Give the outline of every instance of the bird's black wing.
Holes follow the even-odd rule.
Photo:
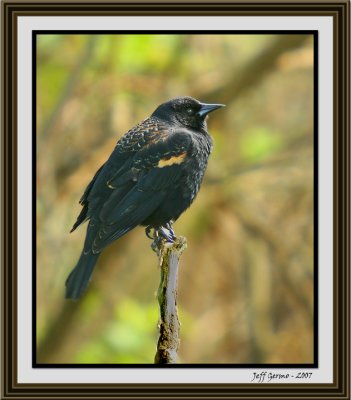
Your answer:
[[[80,224],[90,219],[95,210],[102,206],[106,196],[109,197],[110,193],[107,189],[107,187],[113,188],[110,184],[110,180],[126,173],[126,171],[130,171],[134,155],[149,142],[156,141],[161,132],[165,132],[165,127],[161,124],[152,122],[148,118],[130,130],[118,141],[114,150],[109,158],[98,170],[91,181],[86,188],[79,202],[83,207],[76,221],[71,230],[72,233]],[[124,183],[128,182],[127,175]]]
[[[70,232],[73,232],[80,224],[84,222],[89,218],[88,213],[88,203],[87,199],[90,192],[97,178],[102,170],[104,166],[104,163],[98,170],[95,174],[93,178],[86,188],[79,202],[83,207],[79,215]]]
[[[168,127],[153,122],[150,127],[145,128],[145,121],[126,134],[117,144],[115,150],[103,167],[93,183],[85,200],[88,207],[87,215],[90,220],[84,250],[99,253],[103,248],[141,223],[158,208],[166,196],[168,190],[183,175],[183,165],[191,149],[192,143],[192,136],[187,130],[170,131]]]

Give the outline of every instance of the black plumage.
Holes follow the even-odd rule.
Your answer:
[[[78,299],[89,283],[94,267],[101,252],[106,246],[139,225],[145,226],[149,237],[152,228],[169,242],[174,239],[172,224],[193,201],[200,187],[212,147],[212,140],[207,131],[206,118],[208,113],[223,106],[219,104],[204,104],[190,97],[180,97],[161,104],[150,117],[140,123],[130,130],[121,138],[107,161],[96,173],[79,201],[83,207],[72,229],[73,232],[84,221],[89,220],[83,251],[76,266],[70,274],[66,282],[66,298]]]

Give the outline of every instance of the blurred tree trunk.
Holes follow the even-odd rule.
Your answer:
[[[264,48],[250,63],[246,65],[240,70],[233,75],[221,86],[210,92],[200,93],[199,96],[206,101],[213,102],[213,99],[224,104],[228,104],[234,101],[244,92],[262,80],[265,75],[275,68],[277,61],[282,54],[300,47],[304,44],[309,36],[305,35],[281,35],[268,46],[268,48]]]

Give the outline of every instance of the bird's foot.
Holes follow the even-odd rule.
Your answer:
[[[148,238],[152,240],[151,246],[152,250],[158,254],[159,254],[159,250],[161,247],[162,243],[162,239],[159,234],[157,229],[151,226],[147,226],[145,230],[145,233]]]
[[[172,227],[170,223],[168,223],[164,226],[162,226],[157,230],[158,236],[166,240],[166,242],[173,243],[175,242],[176,236]]]
[[[153,228],[149,226],[145,229],[145,230],[147,237],[153,240],[152,245],[151,243],[151,248],[158,254],[161,248],[164,243],[172,244],[176,240],[176,236],[172,227],[171,223],[167,223],[165,226],[161,226],[158,228]],[[151,233],[152,229],[154,231]]]

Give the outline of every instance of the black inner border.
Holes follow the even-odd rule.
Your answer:
[[[36,265],[36,240],[32,241],[32,326],[32,368],[39,368],[108,368],[207,368],[224,368],[243,369],[247,368],[266,369],[297,369],[318,368],[319,363],[318,316],[318,271],[319,267],[318,252],[319,247],[318,242],[318,172],[318,50],[318,31],[314,30],[295,31],[291,30],[254,30],[247,31],[243,30],[227,31],[210,30],[192,31],[176,31],[172,30],[160,31],[133,31],[125,30],[121,31],[109,30],[104,31],[76,30],[32,30],[32,37],[32,238],[36,238],[37,226],[36,204],[37,192],[36,188],[37,164],[37,139],[36,135],[37,129],[36,117],[37,113],[37,62],[36,58],[37,50],[37,35],[53,34],[68,35],[88,35],[151,34],[203,34],[214,35],[265,34],[269,35],[290,34],[313,35],[314,44],[314,63],[313,70],[314,102],[313,106],[314,132],[313,189],[314,256],[314,349],[314,362],[303,364],[199,364],[192,363],[188,364],[103,364],[55,364],[37,363],[36,359],[37,349],[36,339],[37,335],[37,324],[36,301],[37,295],[36,280],[37,276]]]

